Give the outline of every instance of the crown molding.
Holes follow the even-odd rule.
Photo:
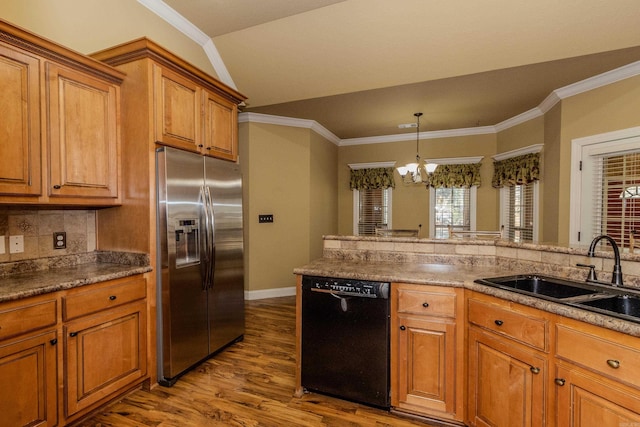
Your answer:
[[[494,126],[484,126],[482,127],[466,128],[446,130],[436,131],[427,131],[419,133],[419,139],[421,140],[443,138],[467,136],[475,135],[490,134],[496,133],[496,130]],[[370,144],[384,143],[415,140],[415,134],[409,133],[390,135],[370,137],[352,138],[340,140],[340,146],[348,146]]]
[[[309,129],[331,142],[339,146],[341,140],[334,134],[314,120],[292,118],[288,117],[271,115],[259,113],[244,112],[238,115],[238,122],[243,123],[250,122],[292,127],[305,128]]]
[[[348,164],[349,168],[352,170],[364,169],[377,168],[383,168],[394,167],[396,162],[394,161],[390,161],[388,162],[380,162],[360,163],[356,163]]]
[[[541,151],[544,145],[545,144],[534,144],[529,146],[512,150],[507,152],[497,154],[492,157],[494,161],[499,161],[519,156],[528,154],[537,153]]]
[[[236,90],[238,90],[216,47],[210,37],[209,37],[197,27],[161,0],[136,0],[141,4],[149,9],[203,48],[217,75],[222,82]]]

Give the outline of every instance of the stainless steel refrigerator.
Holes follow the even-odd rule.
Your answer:
[[[162,147],[156,151],[157,180],[158,248],[158,306],[158,379],[160,384],[170,386],[185,372],[198,363],[230,344],[242,339],[244,332],[244,289],[242,199],[242,180],[238,164],[167,147]]]

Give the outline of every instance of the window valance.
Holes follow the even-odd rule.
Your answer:
[[[351,170],[350,185],[350,189],[362,190],[377,189],[395,188],[394,173],[394,168],[390,167],[391,168],[368,168]]]
[[[528,184],[539,179],[539,163],[540,153],[531,153],[524,155],[510,158],[494,162],[494,173],[492,181],[492,186],[498,188],[506,186],[510,186]]]
[[[429,180],[426,186],[431,186],[437,188],[459,188],[463,187],[468,188],[472,186],[480,186],[481,183],[480,170],[481,163],[477,163],[473,164],[440,164],[433,173],[429,176]]]

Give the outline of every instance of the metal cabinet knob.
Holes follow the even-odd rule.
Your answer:
[[[608,359],[610,360],[607,360],[607,364],[612,368],[614,369],[618,369],[620,366],[620,361],[612,359]]]
[[[70,333],[69,334],[70,337],[75,337],[77,336],[77,332],[72,332]]]
[[[554,383],[559,386],[564,386],[566,381],[565,379],[561,378],[555,378]]]
[[[56,345],[58,341],[57,339],[52,339],[51,341],[50,339],[50,344],[52,345]]]
[[[494,323],[498,326],[502,326],[504,322],[501,320],[495,320]]]
[[[426,302],[425,302],[421,305],[425,308],[429,307],[429,304]]]
[[[540,373],[540,368],[536,367],[532,367],[534,366],[530,367],[530,371],[534,374],[536,374],[536,375]]]
[[[406,328],[403,324],[401,327],[400,325],[400,330],[404,331],[405,329],[406,331]]]
[[[62,187],[59,185],[54,185],[53,188],[55,189],[59,189]]]
[[[112,301],[116,300],[117,298],[118,297],[114,295],[110,295],[112,296],[109,296],[109,300]]]

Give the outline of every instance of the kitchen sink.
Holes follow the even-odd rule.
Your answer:
[[[586,306],[597,309],[604,312],[614,313],[619,315],[632,317],[637,321],[640,316],[640,297],[625,295],[618,295],[614,296],[591,300],[577,303],[578,306]]]
[[[538,275],[518,275],[514,276],[509,276],[476,280],[477,283],[510,290],[522,293],[553,299],[564,299],[578,297],[598,293],[599,290],[587,284],[556,278]]]

